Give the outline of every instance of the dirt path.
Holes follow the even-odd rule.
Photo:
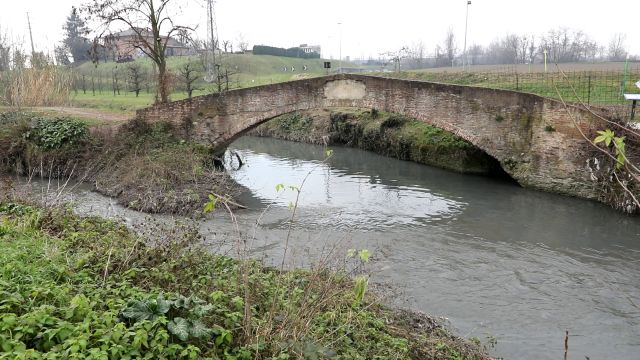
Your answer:
[[[89,120],[94,120],[102,124],[117,123],[121,123],[131,119],[134,115],[133,113],[119,112],[115,112],[98,109],[88,108],[62,107],[36,107],[30,109],[36,111],[50,112],[58,114],[72,116]]]

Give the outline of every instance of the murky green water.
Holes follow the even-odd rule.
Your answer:
[[[499,343],[493,354],[510,359],[561,359],[564,351],[564,331],[569,330],[569,359],[637,359],[640,352],[640,219],[628,217],[596,203],[522,189],[511,183],[479,177],[461,175],[348,148],[334,148],[334,157],[325,165],[323,147],[262,138],[242,138],[231,146],[240,152],[246,164],[232,175],[249,190],[241,199],[253,209],[237,213],[243,234],[252,236],[252,255],[278,263],[282,256],[290,212],[288,204],[295,199],[295,190],[275,191],[275,184],[298,185],[307,177],[301,194],[296,222],[289,242],[291,266],[303,266],[330,254],[340,257],[347,248],[368,248],[373,254],[371,268],[375,282],[390,284],[395,291],[386,301],[448,318],[462,336],[496,337]],[[113,205],[113,201],[87,191],[79,191],[77,199],[79,212],[123,217],[130,222],[143,221],[144,215]],[[209,240],[228,239],[234,232],[228,217],[220,214],[200,225]],[[232,251],[232,244],[218,246],[213,250]],[[172,217],[155,217],[168,220]]]

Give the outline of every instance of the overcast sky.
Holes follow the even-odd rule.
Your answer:
[[[422,41],[430,54],[438,43],[442,43],[447,29],[452,27],[457,37],[460,51],[463,46],[467,0],[398,0],[388,1],[366,0],[216,0],[216,10],[219,38],[235,41],[241,32],[250,45],[260,44],[289,47],[304,43],[321,45],[324,57],[338,57],[340,38],[342,38],[342,55],[354,58],[374,56]],[[627,35],[626,44],[631,53],[640,55],[640,0],[609,0],[605,1],[565,0],[472,0],[469,10],[468,45],[476,43],[485,45],[495,38],[509,33],[538,35],[552,28],[563,27],[583,30],[599,43],[606,45],[614,33],[621,32]],[[26,12],[30,13],[36,49],[52,51],[53,45],[62,39],[62,24],[73,6],[80,6],[85,0],[3,0],[0,15],[0,29],[7,31],[14,40],[23,42],[25,50],[29,48]],[[186,5],[179,16],[181,24],[199,26],[198,32],[203,38],[206,31],[205,0],[172,0]]]

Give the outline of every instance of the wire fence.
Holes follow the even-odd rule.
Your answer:
[[[489,71],[414,71],[396,73],[399,77],[403,78],[454,84],[476,86],[499,89],[526,92],[557,99],[562,99],[568,103],[584,105],[596,110],[606,110],[610,115],[623,120],[631,120],[632,102],[624,99],[624,93],[639,94],[640,90],[635,84],[640,80],[640,67],[636,64],[627,70],[556,70],[545,72],[535,72],[521,71],[516,67],[497,67]],[[634,120],[638,121],[640,116],[636,116]]]

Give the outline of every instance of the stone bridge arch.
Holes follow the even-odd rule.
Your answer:
[[[148,121],[170,121],[189,138],[217,149],[223,149],[235,139],[257,126],[279,115],[304,110],[341,107],[370,108],[397,113],[414,118],[460,136],[499,161],[505,171],[522,186],[588,198],[597,198],[586,167],[590,146],[578,129],[588,134],[603,127],[593,115],[584,110],[565,106],[557,101],[531,94],[491,89],[358,75],[335,75],[236,90],[158,105],[138,111],[137,116]]]

